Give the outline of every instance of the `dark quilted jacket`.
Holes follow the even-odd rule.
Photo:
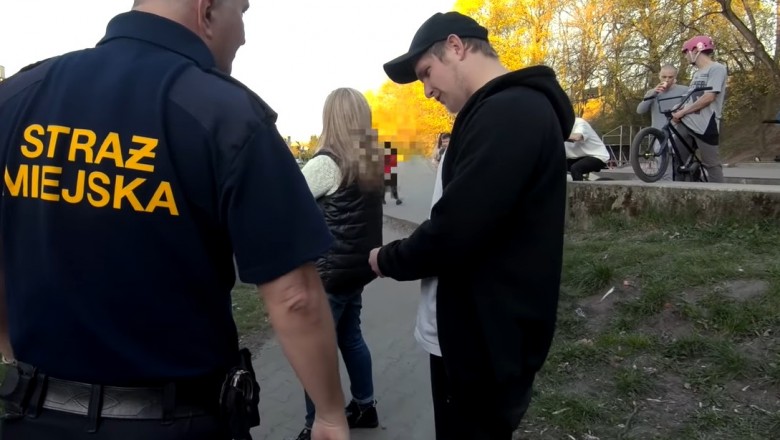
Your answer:
[[[381,188],[374,192],[363,192],[356,182],[341,186],[334,194],[319,198],[318,202],[331,233],[335,239],[328,253],[317,261],[316,266],[327,292],[334,295],[351,293],[363,287],[374,279],[375,275],[368,264],[368,255],[371,250],[382,245],[382,217]],[[327,155],[337,162],[336,157],[326,152],[321,152],[317,155]]]

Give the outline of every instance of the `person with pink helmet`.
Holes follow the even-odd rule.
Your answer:
[[[695,92],[689,101],[673,114],[673,122],[677,124],[676,128],[690,145],[694,140],[700,152],[700,157],[703,165],[708,174],[710,182],[720,183],[724,181],[721,162],[719,156],[719,140],[720,124],[725,96],[725,88],[727,77],[727,70],[725,66],[713,60],[715,45],[712,39],[707,36],[696,36],[683,43],[682,51],[688,61],[697,69],[693,76],[690,86],[689,92],[699,88],[709,88],[708,90]],[[689,152],[681,148],[681,160],[685,161]]]

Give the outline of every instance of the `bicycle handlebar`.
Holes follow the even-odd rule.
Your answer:
[[[681,103],[688,99],[692,94],[698,92],[703,91],[707,91],[712,90],[712,87],[699,87],[692,90],[686,95],[681,95],[676,97],[664,98],[663,99],[665,100],[685,97],[685,99],[681,100]],[[643,98],[643,101],[654,100],[652,99],[657,99],[659,95],[654,95],[652,96]]]

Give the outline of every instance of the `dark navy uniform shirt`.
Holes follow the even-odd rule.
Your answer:
[[[11,340],[16,357],[55,377],[92,383],[127,385],[197,377],[218,373],[234,362],[238,346],[230,295],[235,279],[234,254],[242,281],[257,284],[268,282],[321,255],[333,241],[295,161],[275,127],[276,113],[242,85],[217,71],[213,57],[201,38],[177,23],[143,12],[131,12],[114,17],[98,47],[51,59],[23,71],[0,84],[0,169],[4,174],[0,219]]]

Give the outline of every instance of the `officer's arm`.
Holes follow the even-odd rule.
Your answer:
[[[291,365],[317,408],[316,414],[319,419],[334,423],[344,416],[344,401],[339,376],[334,324],[330,307],[318,274],[313,264],[309,263],[258,287],[263,298],[274,330]]]
[[[7,359],[13,359],[14,357],[10,342],[8,327],[8,322],[7,307],[5,287],[5,273],[4,264],[0,258],[0,353]],[[0,235],[0,249],[2,249],[2,238]]]
[[[241,149],[223,149],[231,155],[220,161],[228,166],[223,175],[222,203],[241,280],[258,285],[277,336],[289,361],[317,408],[317,425],[346,426],[343,394],[341,389],[333,318],[326,295],[313,263],[330,248],[333,238],[299,168],[282,138],[273,125],[259,125]]]

